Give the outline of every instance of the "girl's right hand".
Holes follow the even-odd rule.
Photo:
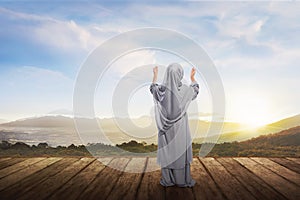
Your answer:
[[[193,67],[191,71],[190,77],[191,79],[191,81],[195,81],[195,78],[194,77],[196,73],[196,69]]]

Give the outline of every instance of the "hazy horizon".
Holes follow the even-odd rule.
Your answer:
[[[0,119],[0,126],[2,123],[6,123],[21,120],[31,119],[43,117],[52,116],[58,117],[60,116],[65,117],[72,118],[76,117],[74,115],[66,114],[51,114],[47,113],[45,114],[35,115],[31,116],[13,119],[9,120],[7,119]],[[128,117],[123,117],[105,116],[103,117],[99,116],[95,116],[95,118],[102,119],[124,118],[135,119],[145,118],[145,117],[154,119],[154,116],[150,115],[140,115],[142,116]],[[291,115],[288,116],[283,118],[279,118],[275,120],[269,122],[265,124],[262,124],[256,127],[262,126],[282,120],[292,117],[300,115],[300,113]],[[199,120],[205,122],[212,122],[211,118],[209,119],[202,117],[189,116],[189,120]],[[215,122],[220,122],[235,123],[243,125],[247,125],[247,123],[236,121],[223,120],[219,119],[220,120],[215,120]],[[1,120],[5,121],[3,122],[1,122]]]

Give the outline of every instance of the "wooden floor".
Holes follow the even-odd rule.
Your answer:
[[[27,158],[0,158],[0,199],[65,199],[146,199],[210,199],[235,199],[239,200],[246,199],[257,199],[261,200],[266,199],[300,199],[300,158],[289,158],[237,157],[224,157],[220,158],[206,157],[204,158],[194,157],[191,166],[191,172],[192,176],[196,181],[196,185],[192,188],[164,187],[159,184],[161,173],[155,157],[103,157],[99,158],[89,157],[41,157]],[[116,167],[124,169],[121,171],[117,170]]]

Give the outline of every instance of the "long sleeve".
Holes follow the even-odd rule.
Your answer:
[[[192,100],[194,100],[197,96],[199,92],[199,84],[195,81],[193,81],[190,85],[191,88],[192,86],[194,94],[193,95]]]
[[[165,88],[160,85],[159,85],[156,83],[152,83],[150,86],[150,91],[155,99],[158,101],[162,101],[164,97],[165,93]]]

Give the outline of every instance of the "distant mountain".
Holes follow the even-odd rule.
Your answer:
[[[141,135],[146,134],[153,133],[157,132],[157,128],[155,122],[153,118],[148,116],[142,116],[144,117],[135,118],[131,119],[133,124],[128,123],[128,119],[124,118],[97,118],[99,124],[102,128],[108,132],[112,133],[121,132],[120,127],[127,126],[126,130],[130,131],[134,135]],[[27,118],[0,124],[1,127],[16,127],[20,128],[24,127],[47,128],[54,128],[75,129],[74,119],[70,117],[66,116],[57,115],[55,116],[51,115],[47,115],[47,116]],[[223,125],[219,122],[211,122],[199,120],[191,119],[189,122],[191,130],[197,130],[197,137],[200,137],[204,135],[210,127],[212,123],[219,126]],[[223,127],[223,131],[230,131],[239,130],[242,126],[241,124],[232,122],[225,122]],[[91,124],[91,119],[84,119],[85,127],[88,129]],[[148,128],[143,129],[149,133],[140,133],[138,127],[142,128],[146,127]],[[118,121],[119,125],[115,123]]]
[[[51,115],[51,116],[36,117],[17,120],[8,123],[0,124],[0,130],[5,131],[0,134],[0,138],[12,140],[28,141],[36,143],[37,140],[48,141],[53,144],[67,143],[67,138],[74,138],[77,142],[78,134],[73,118],[65,116],[55,116]],[[129,141],[133,139],[140,142],[144,141],[148,143],[157,143],[157,128],[154,119],[151,117],[146,117],[144,116],[139,118],[135,118],[128,122],[127,118],[97,118],[98,123],[108,139],[114,143],[120,143]],[[80,126],[80,135],[84,133],[90,142],[98,140],[104,141],[102,138],[98,136],[99,127],[90,119],[82,119]],[[198,120],[189,120],[191,131],[194,133],[193,138],[199,138],[204,135],[205,135],[211,124],[210,122]],[[233,131],[238,129],[242,126],[238,123],[226,122],[224,125],[223,130],[228,131]],[[214,122],[218,125],[223,125],[218,122]],[[23,133],[31,133],[23,136]],[[117,120],[119,124],[115,124]]]
[[[5,123],[0,124],[1,126],[14,127],[41,127],[45,128],[56,127],[74,127],[74,122],[72,118],[61,116],[43,116],[41,117],[27,118]]]
[[[264,144],[278,146],[300,146],[300,126],[299,126],[284,130],[277,133],[274,133],[266,135],[262,135],[258,137],[253,138],[245,141],[240,142],[240,144],[250,145],[248,144],[257,145],[262,145]]]
[[[213,125],[221,126],[221,122],[211,122],[193,119],[189,119],[190,129],[194,139],[193,142],[197,143],[210,142],[215,142],[219,143],[237,141],[244,141],[259,136],[277,132],[294,127],[300,126],[300,115],[296,115],[258,128],[245,128],[242,124],[231,122],[225,122],[223,125],[222,132],[218,139],[216,135],[218,130]],[[136,137],[137,140],[148,136],[155,135],[157,128],[152,118],[153,117],[143,116],[143,117],[131,119],[133,124],[128,123],[127,118],[97,118],[98,123],[105,132],[113,138],[116,137],[121,139],[119,140],[124,140],[130,139],[130,135],[124,134],[124,131]],[[18,131],[22,132],[26,132],[28,128],[43,128],[49,130],[44,132],[53,133],[57,132],[57,129],[63,129],[65,134],[67,134],[71,132],[77,135],[75,127],[74,119],[70,117],[58,115],[56,116],[50,115],[52,116],[47,116],[28,118],[0,124],[1,129],[5,130],[10,128],[18,128]],[[95,125],[90,119],[84,119],[84,126],[82,130],[96,130]],[[212,127],[212,132],[215,136],[206,137],[206,133]],[[116,119],[120,124],[128,126],[126,130],[122,129],[116,123],[115,125]],[[138,129],[145,127],[148,127],[144,129]]]

